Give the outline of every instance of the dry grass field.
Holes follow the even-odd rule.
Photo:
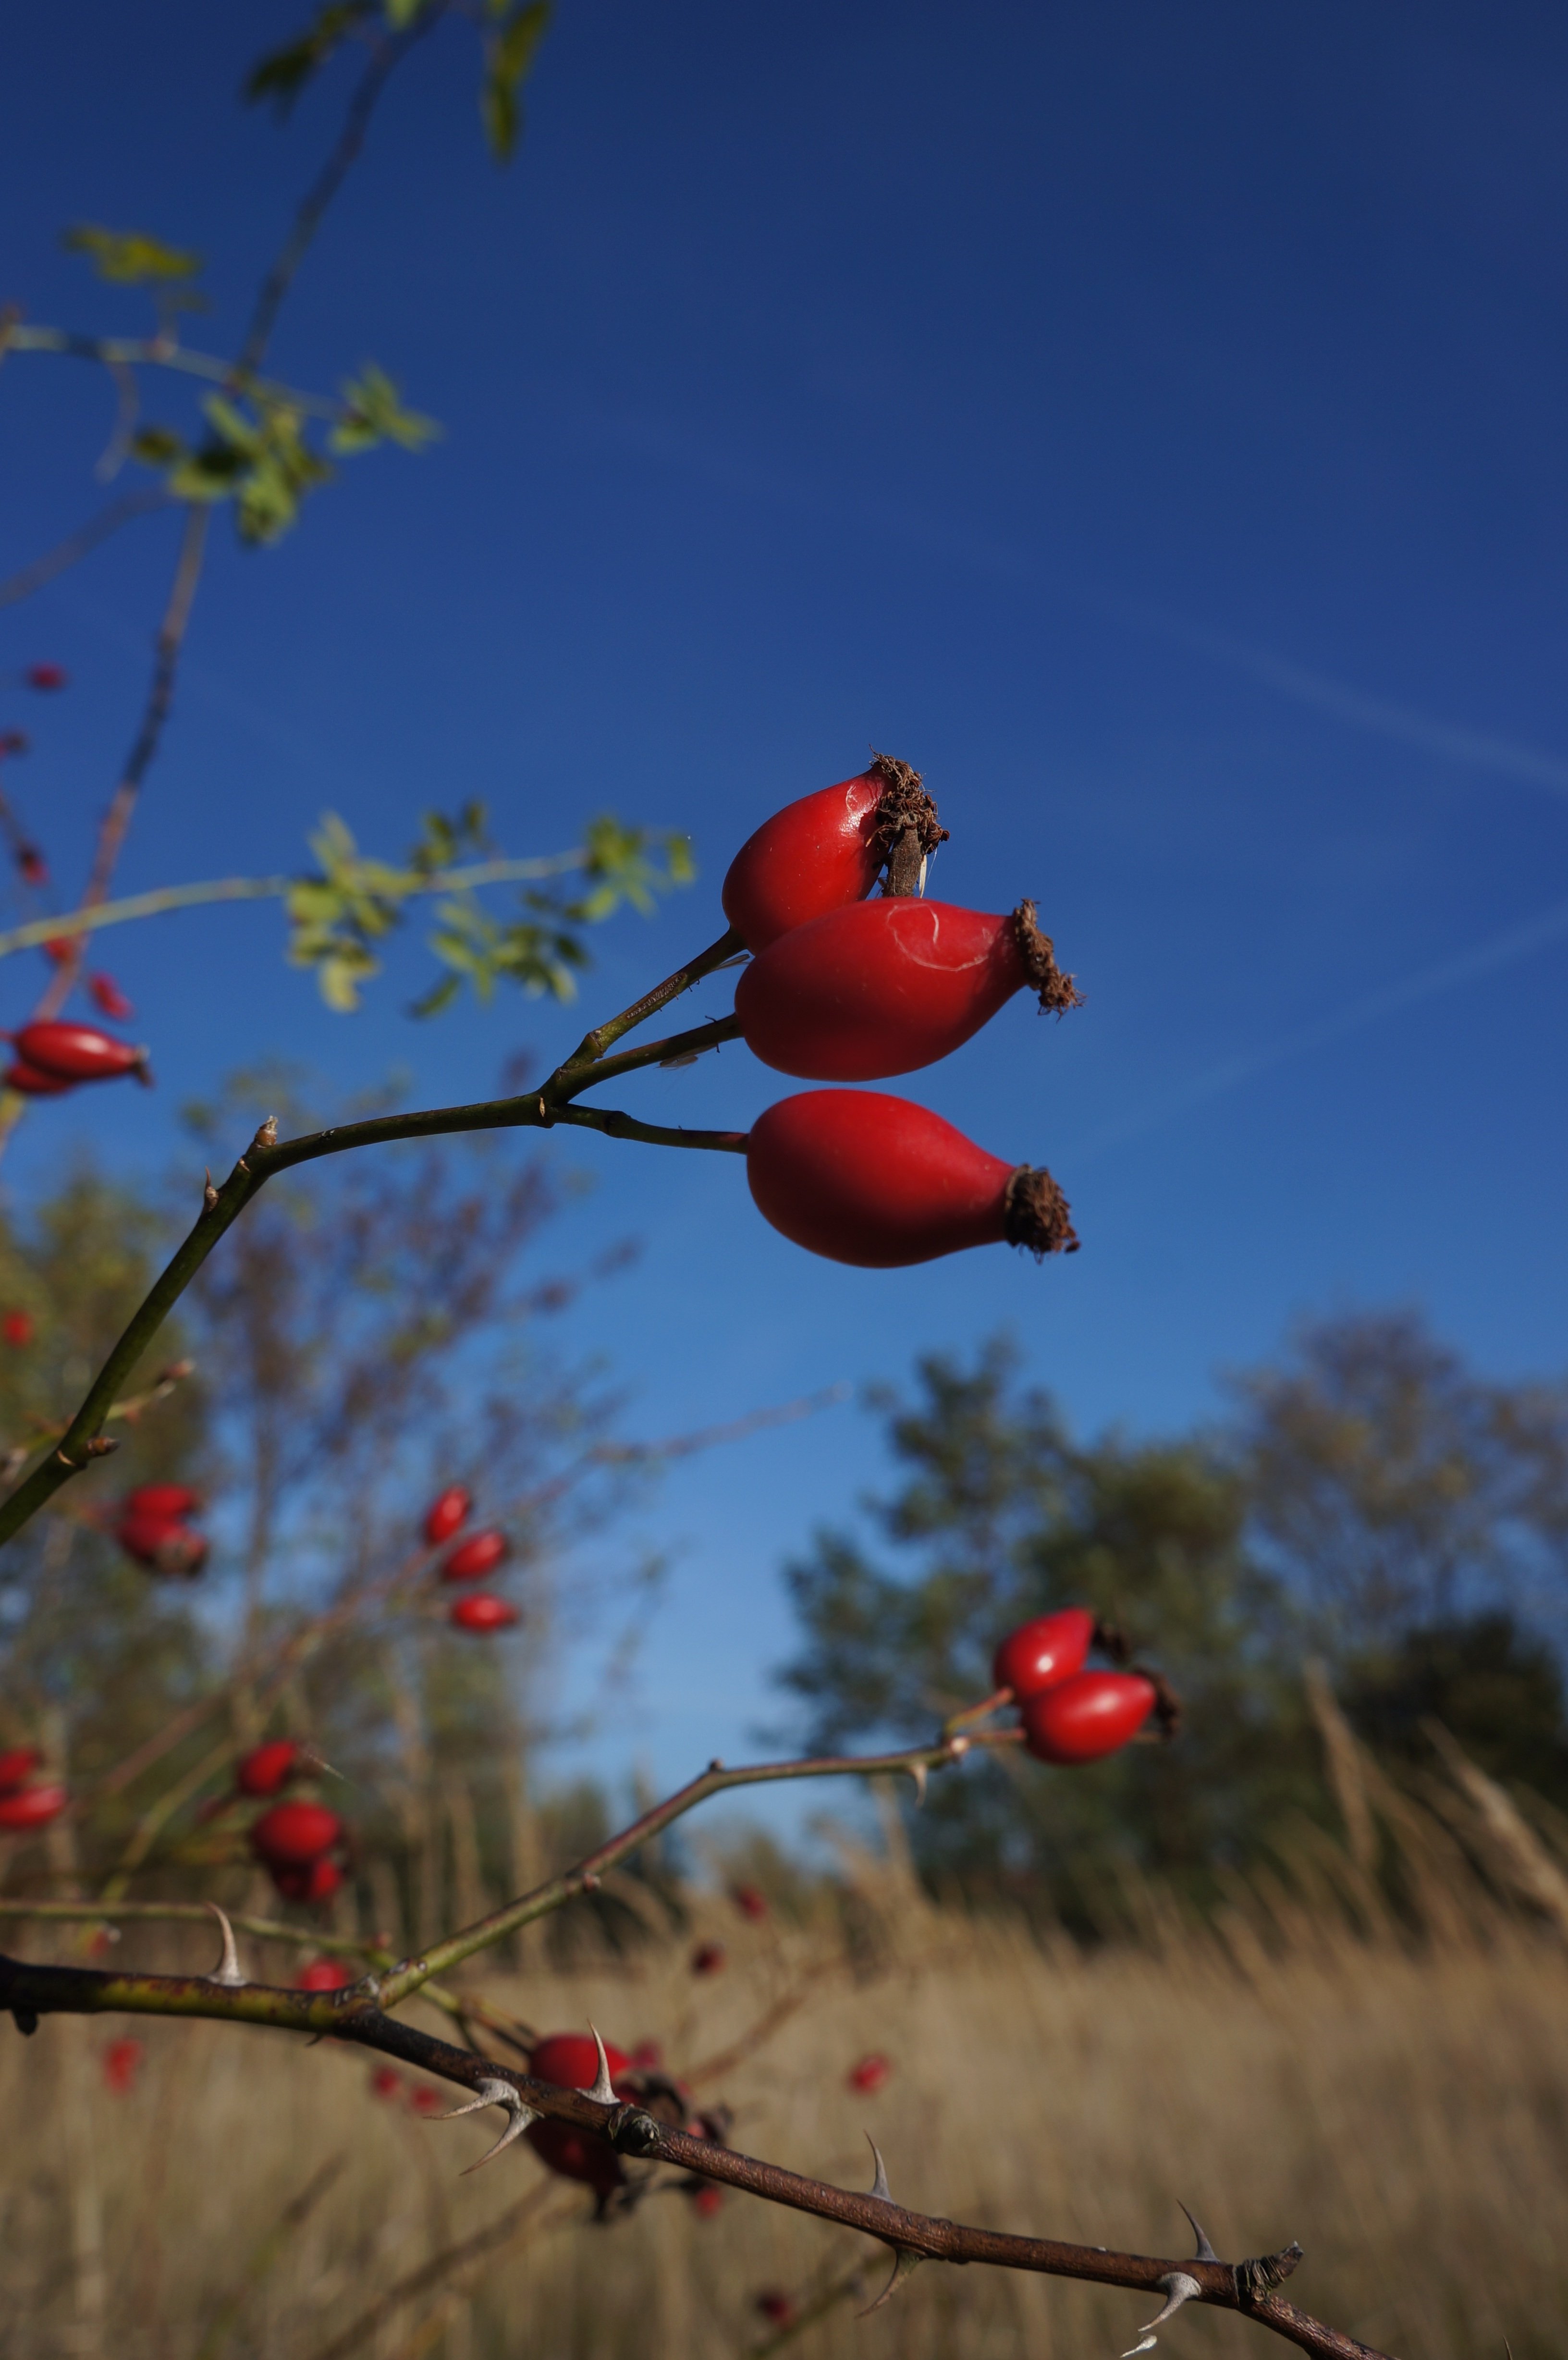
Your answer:
[[[858,1863],[860,1935],[852,1959],[829,1930],[741,1926],[722,1901],[704,1905],[729,1953],[722,1974],[692,1977],[690,1930],[621,1964],[486,1980],[479,1986],[544,2029],[597,2022],[624,2046],[656,2038],[677,2070],[724,2057],[781,1997],[801,2003],[772,2033],[702,2085],[735,2107],[735,2143],[824,2179],[869,2184],[868,2131],[885,2153],[895,2195],[917,2207],[1023,2232],[1181,2254],[1184,2199],[1230,2257],[1301,2241],[1308,2256],[1289,2290],[1305,2308],[1409,2360],[1556,2355],[1568,2322],[1568,1961],[1560,1933],[1445,1852],[1435,1817],[1422,1848],[1405,1829],[1424,1925],[1392,1927],[1346,1856],[1305,1841],[1291,1881],[1241,1890],[1214,1928],[1186,1927],[1156,1895],[1130,1896],[1140,1938],[1089,1953],[931,1907],[898,1864]],[[498,2115],[439,2125],[372,2089],[365,2058],[211,2027],[56,2020],[0,2043],[0,2301],[5,2360],[732,2360],[777,2341],[757,2297],[779,2289],[814,2318],[789,2340],[804,2359],[1112,2360],[1149,2311],[1146,2299],[1004,2273],[928,2266],[877,2318],[855,2323],[855,2274],[870,2300],[887,2265],[864,2240],[732,2195],[707,2219],[676,2191],[650,2193],[630,2220],[593,2226],[584,2192],[548,2178],[522,2146],[472,2180],[458,2176],[492,2138]],[[1268,2347],[1258,2329],[1191,2309],[1165,2334],[1174,2355]],[[140,1959],[206,1963],[201,1936],[125,1937]],[[133,2088],[106,2086],[104,2052],[129,2030],[145,2044]],[[875,2049],[893,2069],[874,2096],[847,2086],[851,2065]]]

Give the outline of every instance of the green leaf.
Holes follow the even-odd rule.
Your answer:
[[[395,31],[404,31],[416,21],[426,5],[426,0],[384,0],[384,15],[388,27]]]
[[[516,8],[486,43],[486,71],[481,95],[481,109],[489,146],[499,162],[508,161],[514,152],[522,129],[521,88],[531,72],[538,49],[552,16],[550,0],[527,0],[527,4]]]
[[[65,248],[88,254],[99,277],[114,283],[132,284],[187,279],[200,273],[202,262],[197,254],[170,247],[145,232],[114,232],[89,223],[73,225],[62,235]]]
[[[305,87],[353,30],[372,13],[370,0],[334,0],[321,10],[310,27],[292,41],[261,58],[242,84],[242,96],[246,104],[271,103],[280,117],[286,117]]]
[[[359,378],[346,381],[341,389],[344,414],[329,439],[332,451],[354,456],[389,440],[410,451],[418,451],[443,432],[435,421],[402,408],[397,383],[373,364],[366,364]]]

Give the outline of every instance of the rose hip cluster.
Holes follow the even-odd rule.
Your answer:
[[[464,1585],[484,1579],[497,1570],[510,1554],[508,1540],[499,1529],[485,1527],[467,1534],[442,1557],[438,1577],[443,1584]],[[452,1602],[447,1618],[459,1630],[480,1635],[495,1635],[518,1622],[518,1611],[502,1597],[486,1590],[470,1590]],[[422,1527],[423,1541],[430,1548],[441,1548],[461,1533],[472,1512],[471,1495],[463,1486],[452,1485],[442,1491],[428,1510]]]
[[[1124,1663],[1127,1646],[1121,1633],[1099,1623],[1087,1608],[1073,1607],[1036,1617],[1013,1630],[999,1644],[992,1664],[996,1691],[983,1710],[1010,1702],[1018,1706],[1027,1750],[1040,1759],[1057,1765],[1078,1765],[1103,1759],[1134,1740],[1153,1714],[1162,1735],[1174,1735],[1179,1710],[1174,1696],[1160,1676],[1139,1669],[1085,1669],[1086,1659],[1094,1647]]]
[[[286,1899],[317,1907],[332,1899],[343,1882],[347,1831],[339,1816],[316,1800],[284,1794],[286,1788],[315,1775],[323,1765],[308,1746],[294,1739],[275,1739],[253,1747],[236,1763],[234,1790],[217,1807],[262,1800],[270,1805],[251,1825],[248,1839],[253,1854],[268,1874],[277,1891]]]
[[[808,1080],[861,1084],[915,1071],[953,1054],[1026,986],[1045,1008],[1062,1013],[1079,999],[1027,900],[1007,915],[990,915],[921,898],[928,858],[946,836],[917,771],[880,755],[868,770],[777,812],[740,848],[724,881],[723,909],[753,956],[735,990],[735,1015],[747,1046],[774,1069]],[[1048,1172],[992,1156],[929,1109],[883,1093],[830,1087],[800,1094],[768,1109],[748,1134],[747,1164],[751,1193],[765,1218],[798,1245],[838,1262],[873,1269],[908,1266],[970,1247],[1006,1240],[1038,1254],[1076,1250],[1067,1203]],[[867,899],[885,870],[882,896]]]

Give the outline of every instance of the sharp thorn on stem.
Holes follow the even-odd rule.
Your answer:
[[[447,2122],[499,2104],[510,2114],[508,2125],[492,2147],[460,2176],[467,2176],[489,2162],[539,2118],[510,2082],[492,2077],[480,2082],[477,2095],[468,2103],[441,2114],[425,2118],[433,2122]]]
[[[917,2267],[930,2257],[910,2248],[898,2247],[891,2276],[881,2292],[873,2302],[856,2315],[859,2319],[868,2317],[889,2302]]]
[[[916,1808],[921,1807],[925,1799],[928,1777],[927,1766],[923,1761],[908,1765],[908,1775],[911,1777],[916,1792]]]
[[[252,1153],[258,1150],[266,1152],[271,1149],[277,1144],[278,1123],[276,1115],[268,1115],[260,1124],[251,1143]]]
[[[240,1969],[234,1935],[228,1917],[217,1904],[209,1901],[206,1905],[216,1919],[221,1929],[223,1949],[218,1966],[202,1980],[227,1988],[237,1988],[245,1985],[247,1980]]]
[[[1180,2209],[1183,2212],[1195,2236],[1196,2245],[1193,2258],[1203,2261],[1218,2262],[1219,2258],[1205,2231],[1187,2207],[1178,2200]]]
[[[888,2202],[892,2202],[883,2158],[874,2140],[866,2134],[875,2164],[875,2175],[873,2184],[869,2192],[872,2197]]]
[[[1135,2360],[1135,2356],[1152,2348],[1158,2341],[1157,2331],[1171,2319],[1184,2303],[1202,2295],[1203,2290],[1198,2282],[1186,2273],[1174,2271],[1158,2281],[1169,2299],[1160,2311],[1139,2332],[1138,2341],[1120,2356],[1120,2360]]]
[[[593,2084],[583,2092],[596,2102],[604,2104],[617,2103],[617,2097],[612,2082],[604,2044],[596,2027],[590,2022],[589,2028],[594,2039],[598,2060],[597,2072]]]

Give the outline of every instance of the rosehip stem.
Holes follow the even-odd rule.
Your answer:
[[[949,1735],[964,1728],[969,1723],[1004,1708],[1014,1701],[1014,1690],[1009,1687],[1003,1686],[982,1701],[964,1708],[947,1717],[942,1724],[942,1735]]]

